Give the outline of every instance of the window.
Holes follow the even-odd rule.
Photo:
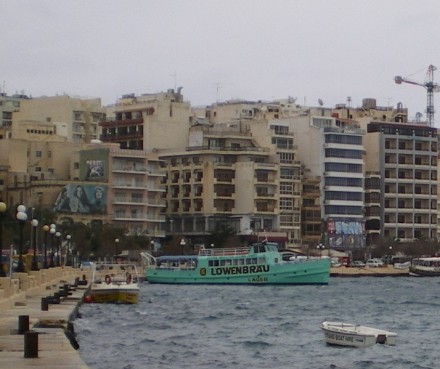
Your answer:
[[[290,199],[286,199],[282,198],[284,199],[280,199],[280,209],[283,210],[292,210],[293,208],[293,201]]]
[[[291,184],[281,184],[280,187],[280,194],[293,194],[293,185]]]
[[[280,162],[285,164],[289,164],[293,162],[294,158],[294,154],[292,153],[283,153],[283,152],[279,154],[280,158]]]
[[[42,157],[42,152],[39,150],[38,149],[35,153],[35,157],[39,158]]]

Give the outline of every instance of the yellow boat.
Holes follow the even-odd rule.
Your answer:
[[[137,303],[140,290],[139,277],[136,266],[133,264],[97,263],[92,263],[93,273],[92,282],[88,292],[84,298],[84,302],[107,303],[111,303],[132,304]]]

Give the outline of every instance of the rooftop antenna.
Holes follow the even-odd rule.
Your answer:
[[[177,80],[176,82],[177,78],[177,75],[175,70],[173,74],[171,74],[171,77],[175,78],[174,79],[174,90],[176,90],[177,86]]]
[[[219,83],[214,84],[216,85],[216,100],[217,104],[219,100],[219,89],[221,89],[221,84]]]

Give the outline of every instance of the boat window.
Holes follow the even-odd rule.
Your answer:
[[[225,259],[225,265],[228,266],[232,265],[232,260],[231,259],[227,259],[226,261]]]
[[[215,260],[215,259],[213,260],[209,260],[208,263],[209,266],[219,266],[219,260]]]
[[[244,265],[244,259],[238,259],[238,265]]]
[[[225,260],[220,260],[220,266],[225,266],[226,263]]]
[[[254,253],[262,253],[266,252],[266,246],[264,245],[255,245],[254,248]]]
[[[249,265],[253,265],[257,264],[257,258],[255,257],[251,258],[247,258],[246,260],[246,264]]]
[[[233,265],[238,265],[238,259],[233,259],[232,262]]]

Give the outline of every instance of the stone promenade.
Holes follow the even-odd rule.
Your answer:
[[[11,278],[7,277],[0,278],[0,367],[13,369],[32,368],[53,369],[57,368],[84,369],[88,368],[76,350],[78,346],[73,330],[72,322],[76,316],[77,310],[91,278],[91,271],[76,269],[69,267],[57,267],[25,273],[13,273]]]

